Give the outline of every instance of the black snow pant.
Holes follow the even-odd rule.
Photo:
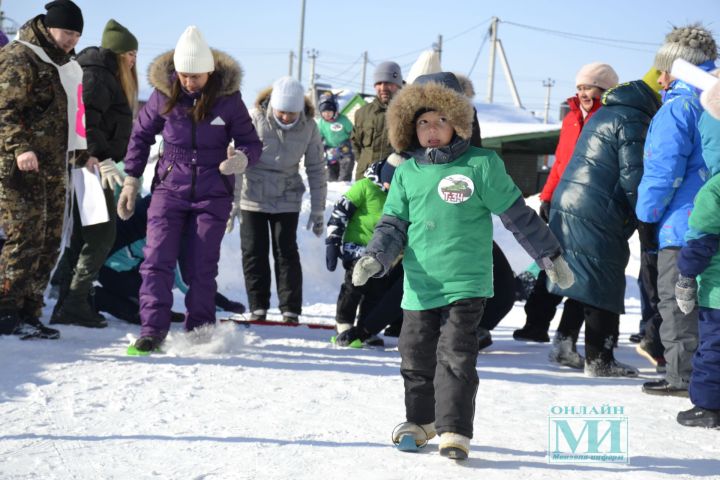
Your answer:
[[[241,210],[242,222],[240,232],[243,270],[249,303],[250,311],[261,309],[266,310],[270,307],[271,270],[269,260],[270,248],[272,244],[272,250],[280,313],[290,313],[301,314],[302,296],[302,273],[296,237],[299,217],[299,212],[280,213],[274,214]]]
[[[526,327],[534,330],[547,332],[556,313],[557,306],[562,302],[564,297],[547,292],[547,276],[544,270],[540,270],[535,285],[530,295],[526,301],[524,309],[526,314]]]
[[[645,342],[650,347],[652,356],[657,357],[663,356],[664,352],[664,348],[661,341],[659,332],[662,321],[658,306],[659,304],[659,299],[657,283],[658,271],[658,252],[641,251],[641,258],[640,270],[638,278],[638,283],[641,299],[641,319],[639,328],[639,332],[645,337]]]
[[[565,304],[561,322],[557,330],[561,335],[572,337],[576,343],[580,329],[585,322],[585,354],[588,362],[600,359],[604,364],[614,360],[613,351],[618,338],[619,324],[619,314],[595,307],[567,297]]]
[[[340,181],[351,182],[355,162],[353,156],[343,156],[337,162],[329,163],[327,165],[328,177],[328,181]]]
[[[416,311],[405,310],[403,324],[399,341],[399,350],[401,354],[401,373],[404,380],[406,415],[407,421],[419,424],[426,424],[434,421],[438,433],[453,432],[472,438],[476,395],[479,381],[476,366],[478,351],[478,340],[477,331],[485,303],[485,298],[471,298],[457,301],[445,306],[428,310]]]
[[[102,285],[95,288],[95,307],[98,311],[106,312],[119,319],[140,325],[139,306],[139,292],[142,280],[139,270],[135,269],[119,272],[103,265],[100,271],[98,280]]]
[[[353,286],[352,281],[352,273],[356,260],[347,266],[343,283],[338,296],[336,315],[336,322],[353,326],[357,314],[357,326],[363,328],[371,334],[377,334],[388,325],[395,322],[402,313],[400,305],[402,297],[403,267],[398,263],[386,276],[370,278],[366,284],[361,286]]]
[[[480,326],[487,330],[493,330],[501,320],[512,310],[516,296],[516,288],[515,277],[509,262],[500,248],[494,241],[493,243],[492,253],[493,257],[493,282],[494,296],[487,299]]]

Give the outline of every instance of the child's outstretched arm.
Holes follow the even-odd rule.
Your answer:
[[[385,275],[403,250],[407,242],[407,231],[410,223],[392,215],[383,215],[375,228],[372,238],[367,247],[366,254],[358,260],[353,272],[353,284],[357,286],[365,284],[370,277],[379,277]]]
[[[325,240],[326,246],[326,266],[329,271],[335,271],[337,264],[337,260],[341,254],[342,239],[349,220],[353,215],[356,210],[356,206],[344,195],[335,204],[330,217],[327,223],[327,235]]]
[[[546,273],[551,281],[558,284],[562,288],[567,288],[574,283],[574,275],[561,255],[562,248],[558,241],[547,226],[532,208],[526,205],[521,195],[513,204],[499,215],[504,227],[512,232],[517,241]]]

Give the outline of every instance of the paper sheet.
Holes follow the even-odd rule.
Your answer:
[[[72,180],[79,211],[82,226],[88,226],[103,223],[109,221],[109,216],[99,174],[97,171],[93,173],[84,168],[72,169]]]

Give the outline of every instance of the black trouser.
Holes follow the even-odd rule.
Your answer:
[[[357,314],[357,325],[373,335],[378,333],[387,326],[402,317],[402,310],[400,306],[403,293],[403,267],[398,263],[387,275],[377,278],[370,278],[366,284],[361,286],[353,286],[352,281],[352,273],[355,261],[346,268],[344,280],[338,296],[336,315],[336,322],[353,325]]]
[[[404,380],[406,415],[407,421],[419,424],[426,424],[434,421],[438,433],[453,432],[472,438],[476,394],[479,381],[476,366],[478,351],[478,340],[477,329],[482,316],[485,302],[485,298],[472,298],[457,301],[449,305],[428,310],[416,311],[405,310],[403,324],[399,341],[399,350],[401,354],[401,373]]]
[[[261,309],[267,310],[270,306],[271,271],[269,262],[270,246],[271,242],[274,261],[274,268],[280,312],[301,314],[302,296],[302,273],[296,237],[299,216],[297,212],[271,214],[241,210],[242,222],[240,233],[243,269],[250,308],[250,311]]]
[[[100,271],[98,280],[102,285],[95,288],[95,308],[99,311],[107,312],[117,318],[131,323],[140,324],[139,309],[139,292],[142,281],[138,268],[132,270],[119,272],[103,265]]]
[[[585,354],[588,362],[599,359],[606,363],[613,360],[613,349],[618,337],[619,323],[619,314],[595,307],[567,297],[564,305],[564,309],[560,324],[557,330],[561,335],[573,338],[573,342],[577,342],[578,334],[585,322]]]
[[[652,356],[657,357],[663,356],[664,350],[659,333],[660,326],[662,323],[662,317],[658,309],[659,299],[657,283],[658,271],[657,265],[658,259],[658,252],[641,251],[641,257],[640,270],[638,278],[638,282],[641,299],[641,310],[640,333],[644,335],[646,344],[650,347]]]
[[[494,296],[487,299],[480,326],[485,329],[492,330],[512,309],[514,305],[516,294],[516,287],[514,274],[510,265],[504,254],[498,245],[493,240],[492,256],[493,254],[493,282]]]
[[[548,292],[546,284],[547,280],[547,276],[544,270],[541,270],[535,283],[533,290],[526,302],[524,308],[526,315],[526,327],[536,330],[548,332],[550,324],[555,315],[557,306],[562,302],[563,297]]]

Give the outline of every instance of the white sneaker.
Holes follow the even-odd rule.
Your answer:
[[[460,434],[447,432],[440,435],[439,451],[441,455],[456,460],[464,460],[468,458],[470,445],[470,438]]]
[[[427,424],[421,425],[411,422],[404,422],[396,427],[393,433],[393,442],[398,445],[403,435],[409,434],[413,436],[417,446],[421,447],[427,444],[429,440],[436,436],[436,432],[434,422]]]

